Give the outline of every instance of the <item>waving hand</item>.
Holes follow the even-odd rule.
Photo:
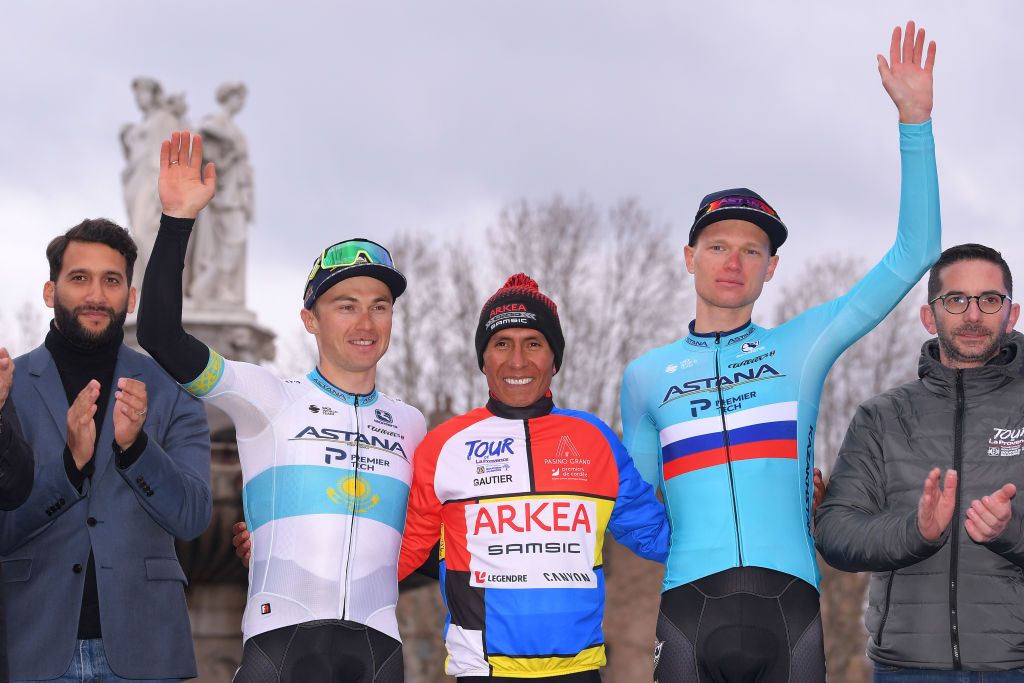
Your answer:
[[[925,29],[915,30],[915,22],[909,21],[901,43],[901,29],[898,25],[893,31],[888,62],[880,53],[877,57],[879,70],[884,88],[898,108],[900,123],[922,123],[930,119],[933,102],[933,71],[936,52],[936,42],[929,42],[925,56]]]
[[[216,179],[216,171],[213,162],[206,164],[205,173],[201,173],[202,167],[202,140],[200,135],[193,136],[187,131],[173,132],[170,140],[165,140],[161,146],[161,152],[159,182],[159,194],[163,212],[170,216],[178,218],[195,218],[198,214],[210,201],[215,193]]]

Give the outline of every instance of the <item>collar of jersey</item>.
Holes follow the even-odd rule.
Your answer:
[[[330,382],[320,373],[318,368],[314,368],[307,376],[310,382],[326,394],[349,405],[355,405],[357,400],[359,406],[367,406],[373,404],[378,399],[378,393],[375,387],[369,394],[355,394],[347,392],[337,387]]]
[[[700,333],[695,332],[695,319],[688,324],[688,334],[684,340],[690,348],[697,349],[714,350],[716,337],[720,339],[718,347],[729,346],[745,340],[755,334],[759,328],[750,321],[734,329],[720,332]]]
[[[551,413],[554,408],[552,393],[548,391],[545,395],[529,406],[521,407],[514,407],[503,403],[490,394],[486,407],[494,416],[507,419],[521,420],[542,417]]]

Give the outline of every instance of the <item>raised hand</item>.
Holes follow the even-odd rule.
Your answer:
[[[933,41],[928,44],[925,58],[925,29],[915,30],[914,21],[909,21],[901,44],[901,29],[898,25],[893,31],[888,62],[881,54],[877,55],[878,67],[884,88],[898,108],[900,123],[921,123],[930,119],[933,102],[933,71],[937,44]]]
[[[99,381],[93,379],[83,388],[69,408],[67,415],[67,444],[77,468],[81,471],[92,458],[95,450],[96,432],[94,417],[97,410],[97,402],[100,391]]]
[[[115,394],[115,404],[113,414],[113,418],[115,442],[122,450],[126,450],[134,443],[142,429],[147,411],[147,396],[145,384],[137,380],[126,378],[120,378],[117,384],[118,390]]]
[[[955,505],[958,476],[956,470],[947,470],[943,489],[939,489],[940,468],[934,468],[925,480],[923,492],[918,505],[917,525],[921,534],[926,540],[933,541],[937,540],[949,525],[952,518]]]
[[[247,530],[246,522],[237,522],[232,526],[233,537],[232,542],[235,548],[235,552],[242,562],[245,567],[248,567],[251,555],[251,547],[250,534]]]
[[[9,353],[5,347],[0,347],[0,408],[3,407],[10,392],[13,382],[14,362]]]
[[[968,534],[976,543],[985,543],[998,537],[1005,529],[1011,518],[1012,511],[1011,502],[1016,494],[1016,485],[1008,483],[990,495],[973,501],[967,511],[967,518],[965,525]]]
[[[170,140],[164,140],[161,146],[160,170],[158,187],[163,213],[173,217],[193,219],[208,204],[214,195],[216,184],[216,170],[212,161],[206,165],[205,173],[201,173],[202,169],[202,140],[199,134],[192,136],[188,131],[173,132]]]

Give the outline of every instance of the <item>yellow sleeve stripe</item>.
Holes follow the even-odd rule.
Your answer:
[[[197,397],[202,397],[208,395],[215,387],[220,380],[224,372],[224,359],[215,350],[209,349],[210,354],[208,362],[201,374],[189,383],[180,385],[185,391]]]

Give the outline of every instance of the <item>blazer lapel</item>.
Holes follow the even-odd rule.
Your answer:
[[[44,346],[39,346],[29,354],[30,374],[33,378],[35,387],[61,435],[62,440],[66,443],[67,439],[67,412],[69,407],[64,388],[55,364],[51,355]]]

